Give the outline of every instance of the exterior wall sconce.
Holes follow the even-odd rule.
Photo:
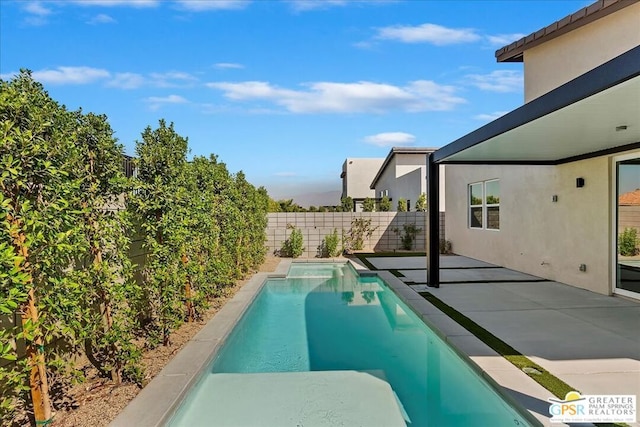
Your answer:
[[[581,177],[580,177],[576,179],[576,186],[577,188],[581,188],[584,187],[585,183],[585,179]]]
[[[552,202],[556,203],[558,200],[558,195],[553,195],[552,198]]]
[[[619,125],[621,126],[616,126],[615,129],[617,131],[623,131],[627,129],[629,127],[626,125]]]

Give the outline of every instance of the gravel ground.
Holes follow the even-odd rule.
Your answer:
[[[89,371],[87,375],[87,381],[75,387],[68,393],[73,409],[58,411],[51,426],[56,427],[92,427],[107,426],[141,390],[138,386],[131,384],[116,385],[98,376],[96,371]],[[145,352],[143,358],[146,376],[145,381],[150,381],[217,312],[249,279],[238,281],[234,287],[228,289],[224,296],[215,300],[208,311],[204,314],[201,321],[185,324],[172,334],[172,345],[167,347],[162,346]],[[259,272],[274,272],[281,259],[268,256],[260,268]]]

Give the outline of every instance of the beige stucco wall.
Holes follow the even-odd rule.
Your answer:
[[[343,165],[343,171],[346,175],[343,179],[343,197],[348,196],[355,198],[375,197],[374,190],[370,190],[370,185],[382,164],[384,160],[383,158],[347,158]],[[344,194],[345,189],[347,194]]]
[[[525,103],[540,96],[639,45],[640,45],[640,3],[636,3],[586,25],[568,33],[529,49],[524,52],[525,87]]]
[[[380,197],[381,191],[388,190],[389,196],[392,200],[392,210],[397,210],[397,202],[401,197],[411,202],[410,210],[414,210],[418,198],[421,193],[426,193],[426,166],[427,156],[424,154],[396,154],[391,160],[376,183],[376,197]],[[445,166],[440,166],[440,193],[439,212],[445,212]]]
[[[556,166],[482,166],[448,165],[446,171],[447,218],[446,225],[446,236],[451,242],[455,253],[604,294],[610,294],[610,229],[610,161],[607,156]],[[500,231],[468,229],[467,187],[469,183],[500,178],[501,203],[500,208]],[[579,176],[585,178],[585,187],[576,188],[576,180]],[[587,264],[586,272],[579,271],[580,264]],[[558,202],[552,202],[552,195],[558,195]]]

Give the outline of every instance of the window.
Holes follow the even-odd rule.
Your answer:
[[[483,182],[473,183],[469,185],[469,227],[477,229],[500,230],[500,184],[499,180],[489,180]]]
[[[483,228],[483,183],[476,183],[469,185],[469,204],[470,208],[469,215],[469,228]]]
[[[486,225],[487,229],[498,230],[500,229],[500,184],[499,180],[485,181],[485,193],[486,197],[485,201],[486,213]]]

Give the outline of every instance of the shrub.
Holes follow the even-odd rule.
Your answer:
[[[287,224],[287,229],[292,230],[289,238],[284,241],[282,247],[280,251],[281,256],[296,258],[302,255],[304,251],[303,242],[303,238],[302,231],[291,224]]]
[[[425,193],[421,193],[417,200],[415,208],[417,212],[425,212],[427,209],[427,204],[426,195]]]
[[[423,230],[420,228],[416,227],[415,223],[408,223],[403,225],[403,233],[401,236],[401,245],[403,250],[409,250],[413,249],[413,243],[417,234]],[[394,228],[393,231],[397,234],[401,233],[398,228]]]
[[[325,237],[320,247],[320,257],[335,257],[339,256],[342,250],[339,246],[339,238],[338,234],[337,229],[334,228],[333,232]]]
[[[627,228],[619,235],[618,246],[620,255],[625,256],[630,256],[637,255],[638,253],[637,245],[638,241],[637,234],[637,229],[633,228]]]
[[[345,212],[353,212],[354,210],[354,203],[352,198],[348,196],[341,199],[341,203],[342,211]]]
[[[377,227],[371,227],[372,218],[354,218],[351,223],[351,227],[343,238],[345,250],[350,251],[363,249],[365,240],[369,239]]]
[[[407,210],[407,203],[406,199],[402,198],[401,198],[398,200],[397,209],[398,212],[406,212]]]
[[[375,211],[375,201],[371,198],[367,197],[363,202],[363,211],[366,212],[371,212]]]
[[[382,212],[387,212],[391,210],[391,203],[388,197],[387,195],[383,196],[379,204],[379,211]]]
[[[442,239],[440,239],[439,244],[439,250],[440,254],[448,254],[452,253],[452,244],[450,240]]]

